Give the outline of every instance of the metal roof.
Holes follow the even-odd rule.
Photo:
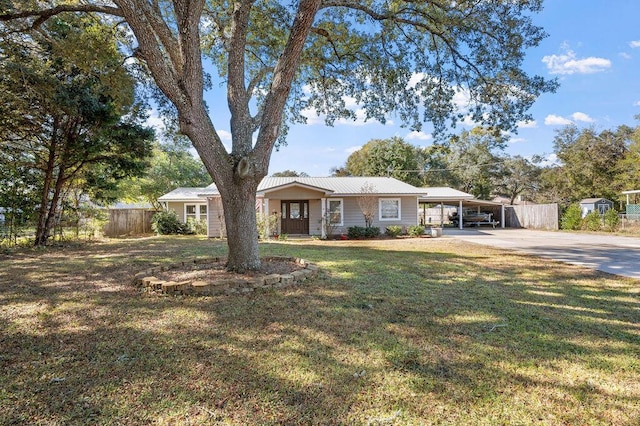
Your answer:
[[[428,188],[423,188],[427,193],[419,198],[421,202],[441,202],[452,201],[469,200],[474,199],[474,195],[448,187],[432,187]]]
[[[177,188],[170,192],[159,197],[158,201],[162,202],[173,201],[192,201],[201,199],[200,195],[211,191],[211,185],[208,187],[181,187]],[[215,190],[215,186],[213,189]]]
[[[613,202],[604,198],[587,198],[580,201],[579,204],[593,204],[599,201],[605,201],[611,203]]]
[[[437,202],[467,200],[474,199],[473,195],[447,187],[441,187],[419,188],[391,177],[265,177],[258,186],[257,191],[259,195],[264,195],[269,192],[287,187],[298,186],[317,190],[333,197],[362,195],[364,186],[370,186],[374,195],[395,196],[407,195],[419,197],[420,201],[427,202]],[[218,196],[219,192],[214,183],[205,188],[190,188],[184,187],[178,188],[162,196],[157,200],[162,202],[171,201],[195,201],[210,196]]]
[[[332,193],[333,196],[362,195],[365,185],[371,186],[373,193],[379,195],[387,194],[392,195],[419,195],[424,194],[427,188],[418,188],[406,183],[390,177],[267,177],[262,180],[258,187],[258,192],[263,192],[278,187],[297,183],[304,186],[313,187]]]

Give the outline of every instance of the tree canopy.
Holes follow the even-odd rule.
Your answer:
[[[150,162],[150,166],[142,176],[128,179],[121,183],[120,197],[127,201],[136,202],[142,201],[149,203],[157,208],[161,207],[157,199],[168,191],[180,187],[205,187],[211,183],[211,179],[202,162],[193,156],[186,145],[169,141],[155,144]]]
[[[272,176],[275,177],[309,177],[308,173],[302,172],[298,172],[294,170],[285,170],[285,171],[273,173]]]
[[[561,164],[555,167],[553,172],[547,172],[556,182],[554,190],[560,199],[570,202],[578,201],[585,198],[602,197],[614,200],[620,198],[620,192],[637,183],[639,178],[637,164],[637,158],[634,158],[633,150],[637,150],[638,127],[634,129],[628,126],[620,126],[614,130],[603,130],[599,132],[592,127],[580,129],[574,126],[568,126],[558,131],[554,141],[555,152]]]
[[[388,139],[375,139],[368,142],[360,149],[352,153],[348,158],[344,169],[348,175],[359,176],[391,176],[406,182],[421,187],[422,181],[419,171],[421,164],[419,149],[406,142],[402,138],[396,137]]]
[[[139,126],[134,105],[134,81],[121,66],[123,59],[115,44],[110,27],[82,16],[69,15],[62,17],[54,17],[41,25],[38,32],[28,37],[10,37],[5,39],[0,49],[3,61],[0,65],[0,89],[4,102],[0,110],[0,140],[5,150],[21,161],[21,166],[37,172],[38,184],[23,190],[40,192],[36,239],[36,245],[45,245],[57,218],[64,192],[72,181],[83,186],[95,201],[110,198],[117,181],[123,177],[141,173],[147,163],[154,131]],[[78,45],[87,46],[88,51],[77,50]]]
[[[555,82],[525,73],[522,66],[526,50],[539,44],[546,34],[532,22],[532,15],[541,10],[542,0],[462,1],[437,0],[426,2],[399,0],[302,0],[295,2],[242,0],[231,2],[212,0],[113,0],[109,3],[90,1],[43,2],[0,2],[0,21],[9,22],[12,29],[37,29],[50,17],[67,12],[84,12],[111,16],[127,24],[132,35],[129,52],[146,66],[158,87],[176,109],[180,130],[191,140],[222,195],[228,236],[230,269],[254,269],[260,266],[254,206],[257,185],[267,173],[270,157],[276,142],[284,137],[287,122],[305,121],[301,111],[309,108],[325,115],[329,124],[338,118],[354,116],[345,104],[345,96],[353,97],[366,110],[366,118],[383,122],[392,111],[414,130],[429,121],[437,134],[467,115],[477,122],[504,130],[514,129],[518,121],[529,119],[528,109],[542,92],[555,90]],[[203,69],[203,56],[212,62],[226,83],[232,141],[231,152],[227,152],[213,124],[203,97],[206,81]],[[461,110],[455,100],[462,96],[468,100]]]

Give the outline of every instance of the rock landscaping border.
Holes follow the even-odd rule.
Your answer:
[[[248,278],[221,278],[211,282],[202,280],[172,281],[165,281],[154,276],[160,272],[206,264],[223,266],[226,262],[226,258],[214,257],[182,262],[165,266],[151,268],[136,274],[133,279],[133,284],[141,287],[149,293],[172,295],[196,295],[207,296],[231,294],[244,294],[253,292],[260,289],[279,288],[295,285],[299,285],[318,276],[319,268],[306,260],[293,257],[273,257],[263,258],[264,261],[288,261],[296,263],[303,268],[287,274],[274,274],[264,275]]]

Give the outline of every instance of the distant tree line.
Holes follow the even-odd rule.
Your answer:
[[[370,140],[359,150],[351,154],[344,165],[332,169],[333,176],[391,176],[416,186],[448,186],[471,194],[482,199],[505,198],[511,205],[519,199],[539,203],[556,202],[565,207],[584,198],[601,197],[616,201],[621,199],[621,191],[640,188],[640,127],[620,126],[615,129],[598,131],[591,127],[581,129],[572,125],[559,130],[554,139],[554,163],[541,156],[528,157],[506,155],[505,149],[508,139],[498,131],[480,127],[464,131],[445,142],[423,148],[411,145],[398,137]]]

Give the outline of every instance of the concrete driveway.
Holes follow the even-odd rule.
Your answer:
[[[605,272],[633,278],[640,279],[640,238],[572,233],[542,231],[518,229],[476,229],[463,230],[451,229],[444,229],[444,236],[478,244],[517,251],[578,265]]]

